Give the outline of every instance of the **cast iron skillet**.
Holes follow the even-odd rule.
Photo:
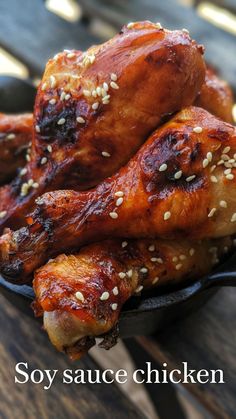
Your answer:
[[[143,293],[141,297],[132,297],[124,306],[119,323],[120,335],[124,337],[136,335],[152,334],[171,323],[175,320],[187,315],[192,311],[199,307],[205,302],[222,286],[236,286],[236,251],[213,271],[210,274],[200,278],[193,282],[180,285],[178,288],[162,288]],[[32,110],[35,94],[35,90],[29,82],[8,77],[0,77],[0,112],[23,112]],[[19,285],[11,284],[6,281],[0,276],[0,289],[2,294],[13,304],[22,310],[27,314],[33,315],[30,304],[34,297],[32,287],[24,285]]]

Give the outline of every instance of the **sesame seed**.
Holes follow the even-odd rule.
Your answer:
[[[236,220],[236,213],[233,213],[233,214],[231,218],[231,222],[235,222]]]
[[[193,249],[192,247],[189,251],[189,255],[192,256],[194,255],[195,251],[194,247]]]
[[[229,146],[228,146],[224,148],[222,152],[222,154],[226,154],[230,151],[231,147]]]
[[[211,182],[215,183],[219,182],[218,181],[217,177],[212,175],[210,178]]]
[[[84,118],[80,116],[76,118],[76,121],[81,124],[84,124],[86,122]]]
[[[218,161],[217,164],[217,165],[221,165],[224,164],[224,159],[223,161],[222,159]]]
[[[171,217],[171,213],[172,212],[169,211],[165,212],[163,217],[165,221],[169,219]]]
[[[110,77],[112,81],[117,81],[117,77],[118,78],[116,74],[115,73],[111,73]]]
[[[19,174],[20,176],[24,176],[27,172],[27,168],[23,168],[23,170],[22,168]]]
[[[105,81],[103,84],[103,89],[107,92],[109,89],[109,87],[107,83]]]
[[[101,88],[101,94],[103,97],[107,95],[107,91],[103,88]]]
[[[130,279],[131,278],[133,274],[133,270],[131,268],[128,272],[127,270],[127,275]]]
[[[208,218],[214,217],[213,216],[215,213],[217,209],[216,208],[212,208],[208,214]]]
[[[175,266],[176,270],[180,270],[183,265],[180,263]]]
[[[155,25],[157,29],[162,29],[162,26],[160,22],[156,22]]]
[[[66,94],[65,97],[65,99],[66,101],[70,99],[71,97],[71,95],[70,94]]]
[[[75,55],[76,54],[72,52],[72,53],[67,54],[67,58],[73,58]]]
[[[30,186],[32,186],[34,182],[33,179],[29,179],[31,180],[28,180],[28,186],[32,187]]]
[[[110,97],[110,95],[107,95],[103,97],[102,100],[103,103],[109,101]]]
[[[42,85],[41,90],[43,90],[43,92],[46,88],[47,86],[45,81]]]
[[[99,104],[100,103],[96,102],[92,104],[92,109],[94,110],[98,109]]]
[[[128,245],[128,242],[127,241],[123,241],[121,245],[123,249],[124,248]]]
[[[203,168],[206,168],[208,166],[209,162],[209,161],[206,157],[203,161]]]
[[[149,251],[151,252],[155,251],[155,245],[150,245],[148,248]]]
[[[230,163],[228,162],[230,161],[226,161],[225,163],[224,161],[224,166],[227,168],[232,168],[232,164]]]
[[[63,90],[60,96],[60,100],[63,101],[65,98],[66,94]]]
[[[215,170],[216,166],[217,165],[213,165],[210,169],[211,174],[214,170]]]
[[[13,133],[9,133],[11,134],[8,134],[6,138],[8,139],[6,140],[10,140],[15,139],[16,135]]]
[[[202,129],[200,126],[197,126],[193,128],[193,132],[198,133],[202,133],[203,130]]]
[[[56,103],[56,99],[54,98],[53,98],[49,100],[49,102],[52,106],[53,105]]]
[[[90,97],[91,96],[91,92],[88,90],[83,90],[83,95],[87,97]]]
[[[206,156],[209,162],[213,161],[212,160],[212,156],[213,157],[211,152],[208,152]]]
[[[89,59],[91,64],[93,64],[96,58],[95,54],[92,54],[88,56]]]
[[[118,90],[116,89],[119,89],[119,87],[116,82],[113,81],[112,80],[110,84],[111,88]]]
[[[1,211],[0,214],[0,218],[4,218],[6,216],[7,212],[8,211]]]
[[[143,286],[141,284],[138,288],[137,286],[137,290],[136,288],[135,293],[138,293],[142,291],[143,290]]]
[[[100,300],[103,301],[107,300],[109,297],[109,292],[105,291],[105,293],[104,291],[100,297]]]
[[[177,262],[178,261],[178,257],[176,256],[175,255],[172,259],[173,262]]]
[[[41,160],[41,165],[42,165],[46,164],[48,159],[45,157],[44,156]]]
[[[177,172],[176,172],[174,176],[175,179],[180,179],[182,175],[182,170],[181,170]]]
[[[109,215],[112,219],[117,219],[118,218],[118,214],[115,212],[110,212]]]
[[[25,160],[29,162],[31,159],[30,155],[28,154],[27,153],[25,158],[27,159]]]
[[[219,203],[220,207],[225,208],[227,208],[227,202],[223,200],[222,199]]]
[[[158,262],[158,258],[154,257],[150,259],[152,263],[153,262]]]
[[[155,277],[152,282],[152,285],[156,284],[159,280],[159,277]]]
[[[56,80],[54,76],[52,74],[50,77],[50,84],[51,88],[54,88],[56,85]]]
[[[33,188],[36,189],[40,186],[39,185],[37,182],[34,182],[32,185]]]
[[[58,125],[62,125],[66,122],[65,118],[60,118],[57,123]]]
[[[82,302],[84,302],[84,295],[79,291],[78,290],[75,294],[75,297]]]
[[[225,175],[230,174],[232,169],[230,168],[225,170],[224,169],[224,173]]]
[[[121,279],[124,279],[126,275],[126,273],[124,272],[119,272],[118,275]]]
[[[117,197],[123,197],[124,196],[124,192],[122,191],[118,191],[113,194]]]
[[[179,256],[179,259],[183,261],[184,260],[186,259],[186,255],[182,254]]]
[[[92,95],[95,99],[97,96],[97,92],[95,88],[92,92]]]
[[[186,178],[187,183],[188,182],[189,182],[196,178],[196,175],[192,175]]]
[[[116,206],[120,206],[123,202],[123,198],[121,197],[119,197],[116,201]]]
[[[97,95],[100,96],[102,95],[102,89],[99,85],[96,89]]]
[[[25,196],[27,195],[29,190],[29,186],[28,183],[23,183],[21,187],[21,196]]]
[[[163,164],[159,167],[159,171],[161,172],[166,170],[167,168],[167,164],[165,163]]]
[[[131,22],[127,24],[127,28],[130,29],[132,29],[134,25],[134,22]]]
[[[235,163],[235,159],[230,159],[229,158],[228,163],[234,164],[232,163]]]
[[[231,174],[227,174],[225,177],[227,178],[225,179],[232,180],[234,179],[234,175],[230,173]]]
[[[113,311],[117,310],[118,306],[118,304],[117,303],[113,303],[112,305],[111,303],[111,307]]]
[[[181,30],[185,33],[189,34],[189,31],[185,28],[184,28]]]
[[[140,269],[140,272],[143,273],[147,273],[148,271],[149,270],[145,267],[144,267]]]
[[[52,146],[50,145],[47,146],[47,150],[50,154],[52,151]]]
[[[102,103],[106,105],[107,104],[109,104],[109,99],[103,100],[105,99],[102,99]]]
[[[222,160],[227,161],[229,160],[229,156],[226,154],[222,154],[221,157]]]
[[[117,286],[113,288],[112,292],[114,295],[118,295],[119,291]]]
[[[111,156],[110,153],[106,152],[107,151],[102,151],[102,153],[101,153],[103,157],[110,157]]]
[[[163,264],[163,259],[161,258],[157,258],[157,261],[159,264]]]

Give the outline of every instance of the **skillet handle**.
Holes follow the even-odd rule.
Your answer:
[[[208,276],[206,285],[208,286],[206,287],[215,286],[227,286],[236,287],[236,255],[234,254],[231,258],[222,265],[221,265],[219,269]]]

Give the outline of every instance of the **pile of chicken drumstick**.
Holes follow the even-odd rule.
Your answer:
[[[91,47],[88,51],[66,50],[49,60],[37,93],[33,115],[0,115],[0,181],[2,185],[0,189],[0,274],[7,280],[18,284],[33,283],[35,294],[34,310],[36,315],[44,316],[44,326],[53,344],[72,358],[78,358],[95,344],[95,338],[111,333],[117,324],[123,304],[133,295],[141,295],[143,289],[190,280],[208,273],[235,244],[236,222],[235,194],[236,188],[236,129],[232,124],[233,97],[230,87],[216,75],[213,69],[206,68],[203,57],[204,48],[191,39],[187,29],[172,31],[164,29],[158,24],[145,21],[128,24],[113,38],[104,44]]]

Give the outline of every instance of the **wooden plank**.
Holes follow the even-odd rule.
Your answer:
[[[59,51],[68,48],[83,49],[87,49],[91,44],[98,43],[98,39],[89,33],[84,25],[78,22],[72,23],[65,20],[48,11],[41,0],[34,1],[30,0],[9,0],[0,2],[0,45],[27,65],[33,75],[41,75],[48,58],[52,56]]]
[[[190,35],[200,43],[204,44],[206,48],[205,58],[219,70],[222,75],[233,87],[236,93],[236,63],[234,58],[236,54],[236,37],[212,25],[198,16],[194,10],[180,5],[174,0],[163,1],[147,0],[135,0],[130,1],[120,0],[113,0],[108,2],[107,0],[80,0],[79,2],[86,14],[92,16],[98,16],[113,25],[118,29],[124,24],[130,21],[142,20],[147,19],[154,21],[160,21],[163,26],[172,29],[180,29],[184,27],[190,29]]]
[[[62,354],[56,352],[49,342],[45,332],[41,328],[41,323],[19,311],[0,294],[0,322],[2,326],[0,346],[0,392],[1,396],[0,411],[0,417],[6,419],[16,419],[20,418],[31,419],[45,418],[50,419],[71,419],[75,418],[82,419],[102,418],[107,419],[113,418],[144,419],[144,417],[140,412],[120,391],[114,384],[74,384],[66,385],[61,382],[61,375],[56,378],[50,389],[46,391],[41,384],[36,385],[31,383],[21,384],[14,384],[15,364],[19,362],[28,362],[30,369],[57,369],[61,372],[65,369],[100,369],[93,360],[88,356],[77,362],[72,363]]]
[[[224,373],[225,384],[186,384],[187,389],[212,413],[215,418],[231,418],[235,417],[236,407],[235,388],[236,390],[236,366],[235,362],[236,344],[236,330],[235,326],[236,310],[235,297],[236,299],[236,289],[230,288],[221,290],[204,306],[198,311],[184,320],[175,324],[167,330],[160,333],[155,338],[139,337],[138,342],[145,348],[147,352],[161,363],[167,362],[169,369],[178,368],[182,368],[182,361],[187,362],[189,369],[206,369],[209,371],[212,369],[222,369]]]

